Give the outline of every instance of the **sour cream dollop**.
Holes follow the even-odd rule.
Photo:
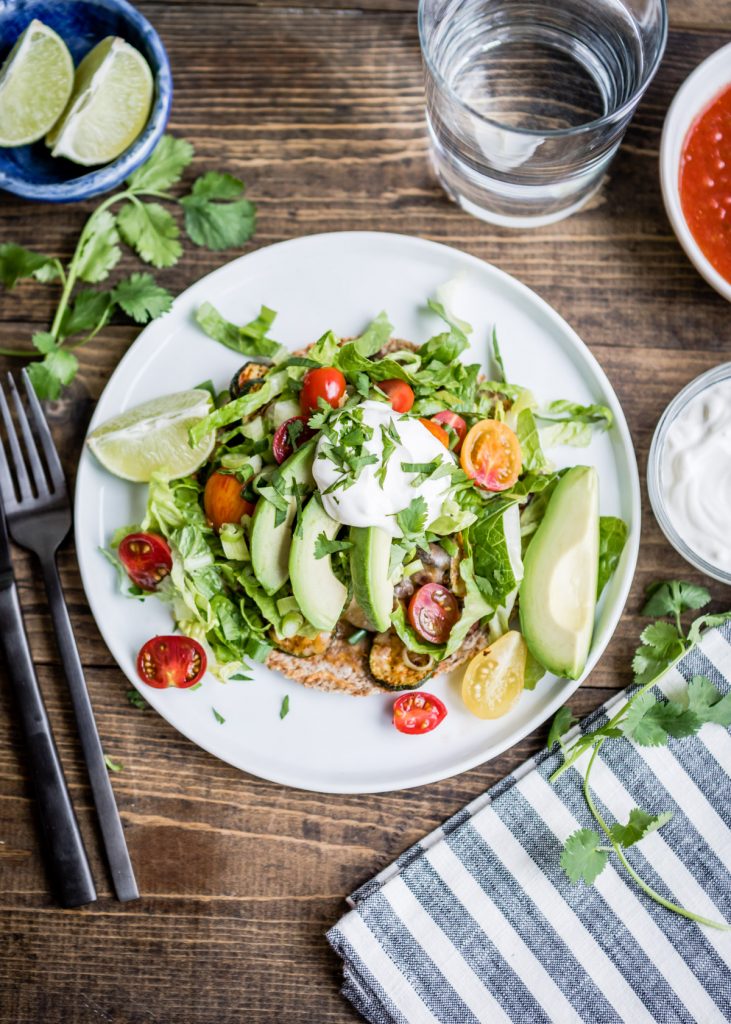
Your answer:
[[[678,415],[667,431],[661,459],[661,478],[668,515],[678,534],[693,551],[712,565],[724,571],[731,571],[731,380],[722,380],[694,397]]]
[[[395,514],[408,507],[415,497],[421,496],[427,504],[427,525],[438,517],[450,488],[451,477],[446,475],[435,480],[426,479],[416,485],[417,473],[402,470],[402,463],[454,462],[454,458],[437,438],[416,419],[396,413],[388,404],[369,400],[357,407],[362,413],[362,424],[372,429],[372,435],[363,445],[364,453],[377,456],[377,461],[362,468],[356,481],[346,489],[339,487],[329,493],[325,493],[341,476],[341,470],[327,454],[331,444],[323,434],[318,442],[313,467],[314,479],[322,495],[323,506],[329,516],[341,524],[362,527],[379,527],[394,537],[402,536]],[[392,423],[399,440],[387,461],[383,486],[376,475],[383,465],[384,441],[381,426],[388,430]],[[329,422],[340,435],[345,431],[346,417],[336,416]]]

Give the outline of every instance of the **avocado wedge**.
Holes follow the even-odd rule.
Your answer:
[[[350,562],[355,600],[376,632],[385,632],[390,626],[393,606],[394,588],[388,577],[391,547],[391,536],[380,528],[350,527],[350,539],[352,543]]]
[[[288,508],[283,521],[276,526],[276,508],[272,503],[262,498],[257,503],[252,521],[250,545],[253,571],[259,583],[270,596],[276,593],[287,580],[289,573],[289,560],[292,531],[297,505],[295,496],[288,498]],[[295,452],[280,466],[275,478],[280,481],[285,492],[289,492],[294,482],[298,487],[315,488],[312,473],[315,444],[314,438]]]
[[[531,654],[547,669],[557,675],[572,679],[578,679],[584,670],[592,639],[596,604],[599,542],[598,475],[593,467],[577,466],[567,471],[556,486],[543,519],[529,545],[524,558],[524,577],[520,587],[520,613],[521,629]]]
[[[330,554],[316,558],[316,546],[318,537],[324,533],[329,541],[334,538],[341,526],[326,513],[318,497],[314,496],[309,500],[302,513],[298,531],[292,538],[289,560],[289,572],[293,593],[302,612],[311,625],[322,631],[332,631],[339,620],[348,596],[347,588],[333,573]]]

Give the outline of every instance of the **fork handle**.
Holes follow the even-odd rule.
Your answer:
[[[85,759],[106,853],[117,898],[122,902],[138,898],[139,893],[109,775],[99,735],[54,556],[41,558],[41,565],[60,654],[69,688],[83,754]]]
[[[0,634],[7,670],[15,692],[16,702],[29,754],[29,765],[35,790],[36,802],[53,890],[63,907],[77,907],[95,901],[97,897],[86,853],[60,761],[30,652],[15,583],[0,591],[0,618],[3,624]]]

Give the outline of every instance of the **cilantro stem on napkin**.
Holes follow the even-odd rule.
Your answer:
[[[731,930],[731,925],[707,918],[665,899],[642,879],[627,860],[625,850],[660,828],[672,818],[672,812],[650,813],[640,808],[633,808],[626,823],[607,823],[595,804],[590,785],[591,773],[602,746],[613,739],[627,738],[642,746],[666,746],[670,737],[679,738],[695,735],[705,723],[712,722],[728,727],[731,723],[731,692],[723,696],[706,676],[695,676],[690,682],[683,700],[657,699],[649,690],[700,641],[702,630],[719,625],[731,618],[731,612],[699,615],[685,632],[681,618],[685,612],[704,608],[710,601],[709,591],[702,586],[679,581],[655,582],[649,587],[642,614],[659,618],[643,630],[633,661],[634,680],[639,689],[604,726],[566,742],[562,739],[577,721],[567,706],[562,707],[554,718],[548,737],[548,747],[558,742],[564,757],[563,763],[553,774],[550,781],[554,781],[585,754],[592,751],[583,778],[583,792],[588,808],[601,831],[583,827],[568,837],[561,855],[561,864],[570,882],[592,884],[607,864],[610,854],[614,853],[638,886],[654,901],[673,912],[704,925],[727,931]]]
[[[33,333],[32,340],[35,350],[0,348],[0,355],[40,359],[27,368],[39,398],[54,400],[75,377],[79,365],[74,350],[94,338],[107,324],[115,311],[120,311],[141,326],[169,311],[173,298],[170,292],[158,284],[150,272],[135,272],[104,289],[77,288],[79,282],[96,285],[106,281],[122,256],[121,242],[127,245],[145,263],[159,269],[174,266],[183,254],[179,227],[170,210],[159,201],[176,204],[182,209],[186,234],[195,245],[217,251],[242,245],[252,237],[255,227],[256,206],[244,197],[244,183],[230,174],[210,170],[195,180],[188,194],[177,197],[170,192],[194,157],[194,148],[188,141],[165,134],[147,161],[134,171],[126,181],[124,189],[104,199],[87,220],[68,264],[11,243],[0,244],[0,282],[10,289],[21,278],[34,278],[42,283],[60,282],[61,292],[50,329]]]

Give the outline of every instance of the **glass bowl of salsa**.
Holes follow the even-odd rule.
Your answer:
[[[715,290],[731,302],[731,44],[727,44],[701,63],[679,89],[668,111],[663,130],[660,155],[661,182],[666,211],[679,241],[696,269]]]

